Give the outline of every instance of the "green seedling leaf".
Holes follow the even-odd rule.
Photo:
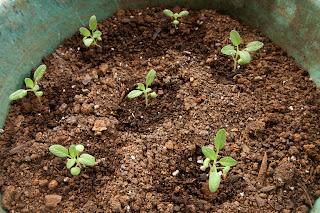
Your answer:
[[[211,160],[216,160],[217,157],[215,151],[212,149],[208,147],[204,146],[203,145],[202,150],[203,154],[208,158]]]
[[[221,165],[231,167],[231,166],[235,166],[237,163],[237,161],[230,157],[223,157],[225,158],[221,158],[219,162]]]
[[[263,47],[264,44],[262,42],[256,41],[252,41],[254,42],[249,42],[251,43],[247,44],[245,50],[248,51],[255,51]]]
[[[170,10],[169,9],[165,9],[163,12],[164,14],[170,17],[173,17],[174,13]]]
[[[90,166],[94,166],[95,164],[95,159],[92,155],[88,154],[82,154],[78,159],[79,162],[84,165]]]
[[[208,168],[210,160],[209,158],[206,158],[203,163],[203,167],[206,168]]]
[[[84,150],[84,146],[82,145],[76,145],[75,147],[78,152],[82,152]]]
[[[74,167],[74,165],[76,161],[76,159],[74,158],[72,159],[68,159],[67,166],[66,164],[67,168],[68,169],[70,169],[73,165]]]
[[[9,100],[11,101],[16,100],[22,98],[27,95],[27,90],[21,89],[20,89],[16,91],[9,96]]]
[[[224,146],[226,141],[226,131],[223,129],[222,129],[218,131],[215,138],[215,147],[217,151],[221,150]]]
[[[231,169],[229,168],[231,167],[227,166],[223,169],[223,173],[225,174]]]
[[[81,170],[79,167],[72,167],[74,168],[70,168],[72,169],[70,170],[72,175],[76,176],[80,174]]]
[[[178,20],[174,20],[173,23],[174,25],[178,25],[179,23],[179,21]]]
[[[210,173],[209,178],[209,189],[212,193],[213,192],[217,191],[218,187],[219,187],[221,178],[219,173],[215,171],[214,171]]]
[[[103,39],[100,37],[98,37],[97,40],[100,41]]]
[[[145,93],[148,93],[152,91],[152,89],[151,88],[147,88],[145,91]]]
[[[241,40],[240,36],[238,32],[234,30],[233,29],[230,33],[230,38],[233,44],[233,45],[237,46],[240,45]]]
[[[154,92],[153,92],[149,95],[153,98],[156,98],[157,96],[158,95]]]
[[[36,82],[40,80],[44,74],[46,70],[46,65],[42,64],[44,65],[40,65],[36,70],[34,73],[34,81]]]
[[[71,145],[69,148],[69,152],[71,157],[76,157],[77,155],[77,151],[74,145]]]
[[[93,34],[93,38],[99,38],[100,37],[101,38],[102,33],[99,31],[95,31]]]
[[[226,55],[235,55],[236,53],[236,51],[233,46],[228,45],[224,47],[221,49],[221,52]]]
[[[43,96],[43,92],[41,91],[37,91],[35,92],[34,92],[37,97],[39,97]]]
[[[240,65],[247,64],[251,61],[251,59],[250,54],[246,51],[241,51],[239,52],[240,58],[238,61],[238,62]]]
[[[135,90],[131,91],[128,95],[128,98],[134,98],[140,96],[143,92],[139,90]]]
[[[39,85],[36,85],[32,88],[33,89],[31,90],[35,92],[39,90]]]
[[[187,11],[182,11],[179,13],[179,17],[183,17],[188,15],[190,13]]]
[[[147,76],[146,81],[146,88],[148,88],[148,87],[153,81],[155,77],[156,72],[153,68],[152,70],[150,70]]]
[[[87,38],[83,40],[84,44],[88,47],[92,44],[93,40],[92,38]]]
[[[97,27],[97,23],[96,16],[94,15],[92,16],[91,17],[89,21],[89,26],[92,31],[95,31]]]
[[[29,78],[25,78],[25,83],[27,88],[33,88],[34,86],[34,82]]]
[[[79,30],[82,35],[86,37],[92,36],[91,35],[91,33],[90,32],[87,28],[81,27]]]
[[[138,89],[142,90],[143,92],[145,90],[145,86],[141,83],[138,83]]]
[[[68,155],[68,150],[64,147],[60,145],[53,145],[49,147],[49,151],[52,152],[55,156],[62,157],[67,157]]]

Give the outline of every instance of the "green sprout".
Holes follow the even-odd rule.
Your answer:
[[[90,28],[92,32],[90,32],[87,28],[81,27],[79,30],[82,35],[85,36],[83,39],[84,44],[88,47],[93,43],[95,45],[101,47],[98,43],[97,45],[97,40],[100,41],[102,40],[101,36],[102,34],[100,31],[96,30],[97,26],[97,23],[96,16],[94,15],[90,18],[89,23],[89,28]]]
[[[168,16],[171,17],[175,18],[174,19],[173,24],[174,24],[176,29],[177,29],[177,24],[178,26],[179,22],[177,19],[179,17],[183,17],[188,15],[190,13],[187,11],[182,11],[178,14],[179,13],[174,13],[170,10],[169,9],[165,9],[164,11],[163,9],[163,13]]]
[[[128,95],[128,98],[134,98],[139,96],[143,94],[145,95],[146,105],[146,109],[148,106],[148,98],[149,94],[152,98],[156,98],[157,96],[158,95],[154,92],[147,94],[152,91],[150,87],[149,89],[148,86],[153,82],[156,72],[156,71],[152,69],[153,70],[150,70],[147,76],[146,81],[146,86],[143,85],[145,84],[139,83],[137,89],[139,90],[135,90],[131,91]]]
[[[218,162],[218,157],[219,150],[220,150],[224,147],[226,140],[226,132],[223,128],[217,132],[215,139],[215,143],[214,143],[216,150],[216,152],[211,148],[204,146],[202,147],[202,151],[206,158],[203,163],[203,168],[207,168],[210,167],[209,176],[209,189],[211,192],[215,192],[218,188],[219,187],[221,178],[218,169],[222,169],[222,171],[225,175],[230,169],[230,167],[237,165],[237,161],[230,157],[225,157],[221,158]],[[222,165],[218,167],[217,165],[218,163]],[[210,163],[211,160],[213,160],[213,164]]]
[[[232,43],[236,46],[236,51],[233,46],[229,45],[226,46],[221,49],[221,52],[226,55],[231,55],[234,61],[234,66],[233,73],[236,69],[237,63],[240,65],[248,64],[251,60],[251,58],[249,52],[251,51],[255,51],[259,49],[264,45],[262,42],[256,41],[251,42],[246,45],[246,48],[240,51],[239,52],[239,47],[241,40],[240,36],[238,32],[234,30],[233,29],[230,33],[230,38]],[[237,58],[240,57],[239,59]]]
[[[34,73],[34,81],[33,81],[29,78],[25,78],[25,84],[28,89],[20,89],[16,91],[9,96],[9,100],[11,101],[23,98],[25,96],[26,96],[28,91],[33,91],[36,96],[37,97],[40,104],[42,104],[41,101],[40,97],[44,94],[43,93],[42,91],[39,91],[39,85],[37,85],[37,82],[41,79],[44,74],[46,70],[46,65],[40,65],[36,70]]]
[[[95,159],[92,155],[88,154],[81,154],[79,157],[79,153],[83,151],[85,146],[81,145],[75,145],[77,146],[71,145],[69,148],[69,152],[68,149],[60,145],[53,145],[49,147],[50,152],[52,152],[55,156],[62,157],[68,157],[68,161],[66,165],[69,170],[71,167],[71,174],[75,176],[80,174],[82,165],[87,166],[94,166],[95,164]]]

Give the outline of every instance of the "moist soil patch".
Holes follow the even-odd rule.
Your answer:
[[[163,7],[119,11],[111,17],[98,22],[98,28],[103,33],[100,47],[84,47],[80,33],[66,39],[63,45],[43,60],[48,69],[39,83],[44,94],[41,106],[31,92],[23,99],[13,102],[4,127],[0,142],[0,182],[3,207],[14,212],[222,212],[308,212],[316,197],[320,196],[319,135],[320,92],[304,69],[260,32],[227,16],[208,10],[189,10],[190,14],[180,20],[179,29],[175,30],[171,19],[162,13]],[[215,133],[223,127],[227,131],[227,142],[220,155],[233,157],[239,163],[222,177],[221,185],[216,193],[209,192],[207,171],[199,170],[204,158],[200,148],[205,145],[213,145]],[[48,149],[53,143],[69,147],[72,143],[85,145],[85,152],[96,157],[96,166],[83,168],[79,176],[72,176],[66,166],[66,159],[55,157]],[[263,49],[251,53],[252,60],[249,65],[241,66],[234,74],[232,57],[221,54],[220,49],[230,43],[229,36],[231,29],[238,31],[242,39],[242,47],[252,41],[260,41],[264,43]],[[140,83],[144,83],[147,74],[152,68],[157,72],[154,81],[150,87],[158,94],[158,98],[150,98],[148,108],[145,108],[144,96],[129,100],[126,95]],[[182,8],[175,7],[174,11],[179,12]]]

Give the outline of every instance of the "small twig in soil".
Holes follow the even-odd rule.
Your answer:
[[[312,203],[314,202],[312,202],[306,187],[305,184],[300,182],[300,184],[298,184],[303,190],[305,193],[309,202],[309,204],[311,207],[312,209],[313,207]]]
[[[265,179],[267,168],[267,154],[265,151],[264,155],[261,165],[258,175],[258,179],[260,183],[261,184],[263,185],[265,181]]]
[[[152,40],[155,40],[158,35],[161,31],[163,29],[159,28],[156,28],[156,30],[152,37]]]
[[[90,64],[89,64],[83,68],[78,71],[80,73],[84,72],[88,69],[91,68],[92,64],[91,62]]]

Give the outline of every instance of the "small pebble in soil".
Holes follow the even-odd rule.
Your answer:
[[[200,180],[202,181],[206,181],[208,177],[209,176],[205,173],[201,173],[203,174],[200,174]]]
[[[58,182],[56,180],[52,180],[48,185],[48,188],[51,190],[55,189],[58,185]]]
[[[172,173],[173,176],[177,176],[179,174],[179,170],[177,170]]]

